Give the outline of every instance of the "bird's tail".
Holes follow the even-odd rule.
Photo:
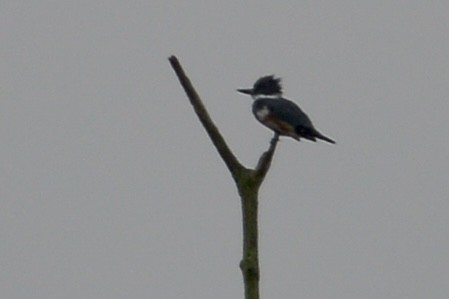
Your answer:
[[[333,140],[329,138],[318,132],[317,131],[315,137],[317,138],[333,144],[337,143]]]

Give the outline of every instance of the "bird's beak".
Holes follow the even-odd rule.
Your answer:
[[[237,91],[244,94],[251,95],[253,92],[253,90],[251,89],[237,89]]]

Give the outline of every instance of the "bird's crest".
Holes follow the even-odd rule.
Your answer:
[[[274,75],[270,75],[259,78],[254,84],[253,89],[253,94],[258,95],[277,95],[275,94],[281,95],[282,91],[281,78],[275,78]]]

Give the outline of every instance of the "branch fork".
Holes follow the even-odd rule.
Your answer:
[[[240,194],[242,206],[243,232],[243,255],[240,265],[244,282],[246,299],[259,299],[259,287],[260,273],[258,255],[258,191],[271,165],[272,160],[279,138],[279,134],[275,133],[270,143],[268,150],[261,155],[255,169],[249,169],[242,165],[230,149],[209,115],[199,96],[184,71],[176,56],[170,56],[169,61],[187,95],[192,106],[199,119],[224,162],[231,173]]]

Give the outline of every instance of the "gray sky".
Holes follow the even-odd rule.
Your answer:
[[[250,111],[251,99],[235,93],[235,88],[251,86],[258,77],[273,73],[284,78],[285,95],[305,109],[318,129],[339,142],[335,145],[281,139],[273,164],[260,193],[260,250],[263,298],[449,298],[449,137],[449,26],[448,1],[245,1],[124,1],[2,1],[0,12],[0,167],[0,268],[0,298],[243,298],[242,277],[238,266],[241,256],[241,219],[239,199],[231,178],[188,103],[166,57],[176,53],[232,149],[244,164],[252,167],[271,139],[271,132],[256,121]]]

